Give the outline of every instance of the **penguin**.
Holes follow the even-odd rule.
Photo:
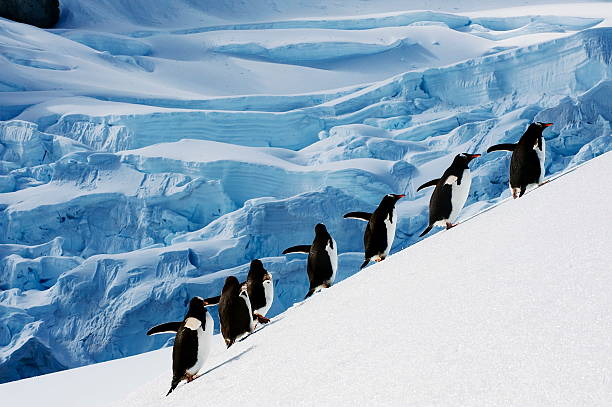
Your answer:
[[[436,186],[430,199],[429,208],[429,223],[426,229],[418,236],[421,237],[428,233],[435,226],[444,226],[448,229],[454,226],[453,223],[466,202],[469,192],[471,184],[471,174],[468,165],[474,158],[480,157],[480,154],[475,154],[463,153],[457,155],[450,166],[446,169],[441,178],[432,180],[425,183],[418,187],[417,192],[427,187]]]
[[[351,212],[344,215],[344,218],[352,219],[356,219],[368,222],[364,235],[365,260],[359,269],[362,269],[372,260],[379,262],[385,259],[388,255],[394,239],[397,222],[395,207],[396,202],[406,196],[402,194],[388,194],[384,196],[376,210],[372,213],[362,212]]]
[[[307,268],[307,272],[309,280],[309,290],[306,295],[305,299],[324,288],[328,288],[334,283],[338,267],[338,261],[337,246],[335,241],[328,232],[324,224],[320,223],[315,226],[315,237],[311,245],[300,245],[291,247],[284,250],[281,254],[296,253],[308,253]]]
[[[254,330],[255,325],[253,319],[253,314],[246,284],[241,284],[235,276],[229,276],[226,279],[218,305],[218,309],[222,335],[228,348],[233,345],[236,341],[249,334]]]
[[[513,198],[522,197],[526,191],[528,187],[535,186],[542,184],[544,176],[545,170],[544,164],[545,160],[545,141],[542,134],[545,129],[553,125],[553,123],[536,122],[529,125],[529,126],[516,145],[510,143],[494,145],[487,150],[487,153],[498,151],[512,151],[510,166],[510,187]]]
[[[239,284],[242,286],[246,285],[253,315],[253,319],[261,323],[267,323],[271,320],[265,317],[272,304],[274,295],[274,290],[272,276],[264,267],[259,258],[251,261],[249,270],[246,282]],[[217,296],[204,299],[208,307],[219,303],[221,296]]]
[[[247,290],[250,302],[254,320],[255,319],[262,323],[266,323],[270,320],[265,317],[272,304],[274,295],[274,288],[271,274],[265,269],[261,261],[256,259],[251,262],[246,284]]]
[[[214,329],[214,321],[205,306],[204,300],[200,297],[193,297],[190,302],[188,310],[182,322],[170,322],[158,325],[150,329],[146,335],[153,335],[163,333],[176,333],[173,349],[173,376],[170,389],[166,396],[170,394],[184,378],[190,383],[202,367],[209,355],[211,342]]]

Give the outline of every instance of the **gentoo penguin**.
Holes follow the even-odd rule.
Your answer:
[[[269,322],[269,319],[265,317],[272,304],[274,293],[273,283],[271,274],[265,269],[261,261],[256,259],[251,262],[246,284],[248,294],[254,319],[256,319],[260,322],[265,323]]]
[[[230,276],[226,278],[218,306],[218,309],[222,335],[228,348],[233,345],[235,341],[252,332],[254,328],[253,314],[249,297],[246,285],[241,285],[236,277]]]
[[[323,288],[328,288],[334,283],[338,266],[337,246],[335,241],[328,232],[324,224],[319,223],[315,227],[315,237],[311,245],[300,245],[291,247],[283,251],[282,254],[295,253],[308,253],[307,268],[307,272],[309,280],[309,290],[305,297],[305,299]]]
[[[344,215],[344,218],[356,219],[368,222],[364,235],[365,260],[359,269],[363,269],[371,260],[378,262],[384,260],[387,256],[392,246],[395,235],[397,220],[395,209],[395,205],[398,200],[406,195],[400,194],[388,194],[383,197],[378,207],[373,213],[361,212],[351,212]]]
[[[508,143],[495,145],[489,148],[486,152],[501,151],[512,151],[510,167],[510,187],[513,198],[521,197],[529,186],[541,184],[543,180],[545,171],[544,163],[545,159],[545,141],[542,134],[543,130],[554,123],[549,123],[535,122],[530,125],[517,144],[512,144]]]
[[[253,318],[262,323],[267,323],[271,320],[265,317],[272,304],[274,295],[274,290],[272,276],[264,267],[259,258],[251,261],[246,283],[241,283],[241,286],[246,285],[253,313]],[[205,299],[207,306],[219,304],[221,296],[217,296]]]
[[[444,226],[448,229],[454,226],[453,223],[466,202],[469,192],[471,184],[471,174],[468,165],[471,160],[481,155],[477,154],[462,153],[457,155],[450,166],[446,169],[441,178],[431,180],[418,187],[417,192],[426,187],[435,186],[429,205],[429,222],[428,227],[419,235],[421,237],[428,233],[434,226]]]
[[[175,389],[181,380],[186,379],[188,383],[193,380],[195,376],[202,367],[209,354],[211,341],[214,329],[214,322],[211,316],[207,311],[204,300],[200,297],[193,297],[190,302],[187,314],[182,322],[170,322],[155,326],[148,331],[146,335],[153,335],[163,333],[176,333],[173,349],[173,376],[170,389],[167,394],[168,395]]]

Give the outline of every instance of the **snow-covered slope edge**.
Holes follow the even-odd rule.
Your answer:
[[[0,20],[0,119],[0,151],[0,382],[135,354],[163,346],[167,338],[147,338],[141,334],[162,315],[179,318],[190,295],[216,295],[228,273],[244,276],[249,260],[262,257],[275,278],[274,316],[304,297],[306,283],[305,256],[277,257],[286,246],[311,241],[313,224],[325,222],[340,248],[340,279],[357,271],[364,224],[342,219],[343,212],[373,209],[384,193],[406,192],[398,207],[400,221],[393,253],[414,243],[424,226],[430,191],[415,193],[417,184],[438,176],[455,154],[465,151],[482,152],[491,144],[516,141],[531,120],[555,122],[547,132],[546,175],[553,175],[611,149],[612,92],[612,3],[489,13],[465,16],[423,12],[364,15],[356,9],[343,17],[318,19],[305,13],[297,20],[266,16],[273,26],[252,26],[253,20],[195,22],[135,31],[116,21],[107,6],[123,5],[136,17],[145,17],[128,0],[80,0],[116,23],[97,20],[109,32],[79,28],[46,31]],[[464,218],[506,197],[509,153],[486,154],[472,164],[474,180]],[[344,43],[342,58],[319,69],[339,39]],[[277,63],[256,60],[269,54]]]
[[[193,406],[205,404],[238,405],[345,405],[350,402],[369,402],[375,405],[506,405],[603,406],[612,403],[612,346],[610,342],[612,301],[608,293],[612,279],[609,262],[611,220],[605,198],[612,193],[612,184],[599,182],[612,168],[612,153],[607,153],[515,201],[507,202],[451,230],[426,239],[276,317],[271,324],[225,352],[220,336],[215,336],[215,345],[204,376],[191,384],[179,387],[170,397],[164,398],[169,382],[170,354],[168,349],[141,356],[0,385],[3,400],[27,403],[36,391],[23,392],[24,387],[46,391],[53,386],[47,405],[78,402],[99,384],[99,378],[112,376],[106,396],[91,402],[107,402],[128,389],[116,383],[140,383],[156,371],[160,377],[138,389],[118,405],[131,407],[164,405]],[[69,391],[77,391],[72,400],[62,400]],[[80,378],[76,389],[69,375]],[[137,378],[141,366],[144,379]]]
[[[162,405],[193,406],[206,404],[259,405],[341,405],[352,401],[392,405],[609,405],[612,401],[612,319],[612,300],[608,293],[612,282],[609,255],[612,242],[609,231],[612,221],[605,197],[612,193],[612,185],[599,182],[612,168],[612,154],[608,153],[518,200],[511,201],[448,232],[435,235],[350,278],[278,317],[276,322],[226,352],[217,348],[207,368],[230,360],[165,400],[168,372],[120,405],[133,407]]]

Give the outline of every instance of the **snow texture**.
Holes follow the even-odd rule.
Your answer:
[[[430,2],[431,11],[422,11],[422,2],[392,0],[384,2],[260,1],[246,12],[239,1],[208,2],[206,7],[195,1],[64,0],[58,29],[45,30],[0,19],[0,378],[0,383],[141,353],[169,345],[168,338],[143,335],[152,325],[182,317],[190,296],[217,296],[228,274],[244,280],[250,260],[260,257],[274,277],[275,299],[269,315],[276,316],[303,298],[307,290],[306,255],[279,256],[285,247],[312,242],[314,224],[324,222],[339,246],[338,282],[355,273],[362,260],[362,223],[343,220],[344,212],[373,210],[386,193],[406,193],[397,206],[398,224],[392,254],[415,243],[427,222],[428,191],[414,192],[421,183],[440,176],[458,152],[482,153],[494,143],[516,142],[531,121],[554,122],[545,132],[547,178],[612,150],[612,8],[610,3],[568,4],[543,0],[526,6],[522,2],[494,1],[483,11],[481,1],[466,1],[458,11],[442,0]],[[472,162],[472,188],[459,222],[507,197],[509,153],[485,154]]]

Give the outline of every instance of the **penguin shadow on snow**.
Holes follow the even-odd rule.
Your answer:
[[[256,328],[254,331],[242,338],[236,341],[237,342],[242,342],[261,331],[267,327],[274,324],[283,319],[285,318],[283,317],[278,317],[273,320],[272,320],[268,323],[260,325],[260,327]]]
[[[251,346],[237,354],[228,359],[213,367],[207,370],[203,373],[194,378],[193,381],[198,380],[199,378],[204,376],[225,365],[238,360],[240,359],[246,354],[251,351],[256,347],[255,345],[251,345]]]

